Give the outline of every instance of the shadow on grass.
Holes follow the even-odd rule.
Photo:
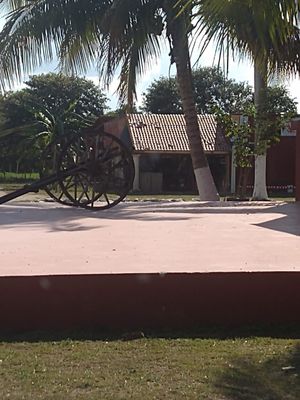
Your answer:
[[[259,362],[241,357],[233,358],[230,362],[229,366],[226,370],[222,369],[214,384],[219,394],[230,400],[299,400],[300,396],[300,343],[293,348],[292,352],[282,355],[275,355],[263,361]]]
[[[167,329],[154,330],[144,329],[129,331],[100,329],[88,330],[47,331],[19,332],[21,333],[0,331],[0,343],[3,342],[46,342],[72,340],[79,341],[91,340],[92,341],[103,341],[132,340],[144,338],[149,339],[156,338],[167,339],[210,339],[225,340],[237,338],[266,337],[281,339],[300,339],[300,324],[293,324],[277,325],[263,325],[236,327],[228,326],[207,326],[199,328],[187,329],[183,330]]]

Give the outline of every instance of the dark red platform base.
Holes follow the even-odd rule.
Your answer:
[[[284,323],[300,323],[300,272],[267,272],[243,273],[213,273],[127,274],[7,277],[0,277],[0,331],[56,330],[101,328],[105,329],[186,328],[203,326],[205,324],[223,324],[237,326],[253,324]]]

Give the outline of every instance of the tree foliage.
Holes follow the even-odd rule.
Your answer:
[[[142,111],[161,114],[175,114],[182,113],[183,111],[177,84],[176,79],[172,77],[168,78],[164,77],[159,77],[161,78],[155,80],[151,84],[146,90],[143,94],[143,102],[141,107]]]
[[[258,107],[257,107],[255,116],[256,132],[257,132],[255,146],[255,155],[263,154],[267,148],[274,143],[278,142],[280,130],[285,127],[288,122],[296,115],[297,111],[296,102],[289,95],[285,87],[281,86],[277,86],[275,87],[268,87],[262,91],[261,96],[262,100]]]
[[[0,110],[5,116],[6,120],[5,127],[9,127],[19,126],[25,123],[36,121],[36,114],[45,110],[54,115],[60,114],[64,110],[68,109],[71,103],[75,105],[73,112],[83,117],[95,117],[103,115],[106,105],[107,100],[101,90],[90,81],[86,79],[77,77],[71,77],[61,74],[50,73],[46,74],[32,76],[25,84],[25,88],[15,92],[9,92],[0,98]]]
[[[235,80],[226,78],[220,69],[213,67],[204,67],[193,70],[194,97],[195,95],[196,108],[198,113],[212,113],[216,107],[228,113],[239,113],[251,103],[253,99],[252,91],[250,85],[245,82],[236,82]],[[154,82],[147,89],[144,94],[142,111],[156,113],[182,113],[182,106],[175,77],[170,78],[162,77]]]
[[[165,27],[165,19],[162,15],[162,7],[164,3],[170,3],[172,9],[178,0],[133,0],[129,1],[117,0],[20,0],[16,1],[8,0],[0,0],[0,5],[8,12],[4,27],[0,33],[0,82],[3,86],[12,85],[17,81],[21,82],[24,75],[32,73],[38,66],[58,59],[61,70],[67,74],[76,75],[84,74],[91,68],[97,66],[99,73],[99,77],[104,85],[109,85],[116,73],[119,73],[119,85],[118,89],[121,99],[132,102],[138,76],[143,74],[152,61],[161,53],[162,33]]]
[[[235,165],[244,168],[251,167],[253,162],[253,157],[259,154],[267,148],[276,143],[280,140],[280,132],[297,112],[296,103],[290,96],[286,88],[281,86],[267,88],[262,95],[265,98],[259,109],[253,104],[245,108],[240,116],[235,117],[221,110],[216,110],[217,121],[223,126],[225,133],[230,139],[235,148],[234,159]],[[261,131],[260,142],[256,141],[254,134],[255,128]]]
[[[300,62],[299,58],[300,40],[299,18],[300,6],[299,0],[245,0],[182,0],[183,3],[194,3],[194,11],[198,16],[198,33],[203,36],[201,52],[203,52],[212,39],[216,45],[220,55],[225,51],[242,58],[249,58],[260,67],[261,73],[265,73],[267,64],[267,73],[278,72],[285,75],[298,75],[300,70]]]
[[[27,165],[31,158],[31,165],[35,167],[42,151],[48,143],[58,136],[68,136],[78,133],[84,127],[90,124],[103,113],[106,106],[106,98],[103,94],[92,82],[82,78],[70,77],[59,74],[50,73],[32,77],[25,83],[27,87],[15,92],[10,92],[0,97],[0,141],[2,157],[2,163],[14,163],[19,160],[23,160],[23,164]]]

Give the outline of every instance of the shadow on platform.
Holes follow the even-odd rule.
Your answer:
[[[197,215],[198,217],[205,214],[222,215],[250,215],[255,214],[270,215],[270,220],[265,222],[253,225],[298,236],[300,236],[300,203],[288,203],[266,206],[250,206],[240,205],[232,206],[222,202],[221,206],[199,203],[182,203],[178,204],[170,202],[155,203],[145,202],[139,203],[123,203],[112,209],[101,211],[91,211],[75,208],[59,206],[33,205],[13,203],[8,206],[1,206],[0,211],[0,225],[8,229],[17,226],[44,226],[51,231],[82,231],[103,228],[105,227],[105,220],[126,220],[155,221],[174,221],[189,220]],[[94,227],[91,226],[87,227],[81,224],[82,219],[94,219],[101,220],[101,223]],[[280,216],[274,219],[274,215],[278,214]]]

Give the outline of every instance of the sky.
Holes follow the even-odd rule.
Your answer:
[[[153,64],[145,76],[140,79],[137,92],[138,95],[137,104],[141,106],[142,100],[142,94],[145,90],[153,81],[161,76],[175,75],[175,66],[172,66],[170,71],[170,63],[168,54],[165,52],[157,62]],[[236,80],[237,81],[247,81],[253,88],[254,80],[254,74],[253,65],[248,61],[238,62],[231,59],[229,65],[228,77]],[[283,82],[289,91],[292,98],[295,98],[298,103],[298,113],[300,113],[300,78],[294,79]],[[203,55],[196,65],[199,66],[211,66],[216,65],[214,62],[214,48],[212,44]],[[110,96],[112,96],[111,104],[116,104],[116,96],[113,95],[118,85],[117,77],[112,83],[110,90]],[[191,58],[192,60],[192,66],[197,61],[197,51],[194,51]],[[99,81],[96,76],[92,78],[96,84]]]
[[[167,48],[162,53],[160,59],[155,62],[151,63],[151,68],[148,69],[145,75],[140,77],[137,88],[137,101],[136,103],[138,107],[142,105],[142,94],[153,81],[161,76],[175,75],[175,68],[173,65],[170,69],[170,63]],[[236,80],[237,81],[247,81],[252,87],[254,75],[253,68],[249,61],[238,62],[230,59],[228,77]],[[298,113],[300,113],[300,78],[297,78],[284,82],[285,86],[287,87],[292,98],[294,98],[298,103]],[[117,76],[113,79],[108,92],[106,92],[109,101],[108,104],[112,110],[118,107],[118,99],[116,94],[116,90],[118,85],[118,78]],[[197,64],[197,66],[214,66],[214,46],[210,45]],[[55,62],[51,63],[52,64],[43,65],[31,74],[35,74],[46,73],[52,71],[57,71]],[[97,85],[99,85],[99,78],[96,70],[89,70],[85,76],[85,78],[92,80]],[[191,58],[193,66],[198,57],[197,52],[197,48],[194,48]],[[13,89],[16,90],[24,86],[24,84],[16,84]],[[2,28],[4,21],[0,15],[0,29]]]

